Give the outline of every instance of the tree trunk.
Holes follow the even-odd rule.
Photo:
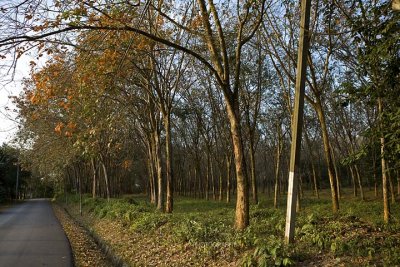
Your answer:
[[[236,173],[236,191],[237,195],[235,215],[235,228],[238,230],[242,230],[246,228],[249,224],[249,202],[248,181],[246,173],[246,166],[243,146],[241,128],[240,130],[239,108],[233,105],[230,100],[227,100],[226,106],[228,117],[230,124],[230,129],[231,133],[234,156],[234,161]]]
[[[375,150],[373,150],[373,170],[374,186],[374,193],[375,197],[378,197],[378,189],[377,174],[376,159],[375,154]]]
[[[364,195],[364,194],[361,178],[358,167],[355,163],[354,168],[357,179],[357,181],[360,191],[360,195],[362,200],[365,200]]]
[[[393,180],[391,173],[391,172],[388,167],[387,174],[389,180],[389,184],[391,196],[391,203],[394,204],[395,204],[396,201],[395,196],[395,192]]]
[[[342,198],[341,197],[340,184],[339,174],[338,171],[337,164],[335,156],[333,149],[331,149],[332,161],[334,167],[336,180],[336,185],[337,189],[338,199]]]
[[[167,178],[166,199],[166,205],[165,212],[168,213],[172,213],[173,209],[173,176],[172,155],[172,148],[171,133],[170,118],[170,114],[169,112],[163,116],[164,120],[165,133],[166,143],[166,174]]]
[[[276,155],[275,175],[274,195],[274,208],[276,209],[278,206],[278,197],[280,188],[279,187],[279,183],[280,165],[281,156],[283,147],[282,132],[281,124],[279,123],[278,122],[277,129],[278,135]]]
[[[258,204],[258,198],[257,185],[255,169],[255,156],[254,145],[253,140],[250,140],[250,148],[249,146],[250,152],[249,150],[250,156],[250,160],[251,176],[252,192],[253,202],[256,204]]]
[[[354,169],[352,165],[349,166],[352,180],[353,188],[353,196],[356,197],[357,197],[358,193],[357,192],[356,177]]]
[[[206,183],[205,196],[206,200],[209,200],[209,186],[210,180],[211,166],[210,168],[211,162],[210,157],[210,153],[207,149],[207,166]]]
[[[93,176],[92,187],[92,197],[93,199],[96,198],[96,191],[97,175],[97,169],[95,165],[95,161],[94,158],[91,158],[91,164]]]
[[[382,179],[382,183],[383,201],[384,211],[383,209],[384,221],[385,223],[389,223],[390,219],[390,207],[388,195],[388,183],[387,170],[387,166],[385,156],[385,140],[384,135],[385,134],[381,133],[380,141],[381,147],[381,159]],[[382,99],[378,97],[378,117],[382,116],[383,112],[383,108]],[[382,131],[383,125],[382,120],[380,123],[381,132]]]
[[[313,180],[314,190],[314,194],[319,200],[319,193],[317,180],[317,176],[315,166],[314,157],[312,151],[311,142],[308,135],[307,131],[304,131],[305,140],[308,148],[309,148],[309,150],[311,165]]]
[[[226,155],[226,159],[227,175],[227,187],[226,202],[228,203],[230,202],[230,198],[231,176],[231,157],[228,155]]]
[[[103,160],[102,158],[101,163],[103,171],[104,178],[105,184],[106,193],[107,201],[111,200],[110,199],[110,194],[109,181],[108,174],[106,166],[104,162],[104,158]]]
[[[219,176],[219,201],[222,201],[223,197],[223,184],[222,173],[220,169]]]
[[[148,175],[149,179],[150,195],[150,203],[155,204],[156,202],[155,184],[154,181],[155,181],[155,177],[153,168],[152,163],[152,159],[149,157],[147,160]]]
[[[336,177],[334,167],[332,163],[330,144],[329,139],[327,126],[325,118],[325,116],[321,103],[319,99],[318,98],[315,106],[318,116],[320,123],[322,134],[324,149],[325,158],[328,170],[328,174],[330,183],[331,191],[332,207],[333,213],[337,213],[339,209],[339,204],[337,188]]]
[[[211,161],[210,164],[210,170],[211,180],[212,188],[213,200],[216,200],[216,196],[215,181],[214,168],[213,161]]]
[[[164,206],[164,201],[163,186],[164,188],[163,182],[161,158],[161,154],[160,137],[157,129],[155,129],[152,136],[153,136],[154,148],[154,159],[156,166],[158,192],[157,201],[157,209],[161,211],[163,210]]]
[[[314,190],[315,196],[316,196],[318,200],[319,198],[319,192],[318,188],[317,177],[316,173],[315,166],[314,162],[312,161],[311,165],[312,169],[313,181],[314,186]]]

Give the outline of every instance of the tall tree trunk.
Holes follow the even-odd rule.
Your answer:
[[[317,179],[316,169],[315,167],[314,156],[312,152],[311,142],[307,131],[304,131],[304,133],[306,144],[309,150],[311,165],[313,180],[314,191],[314,195],[319,199],[319,193]]]
[[[206,187],[205,191],[206,197],[205,195],[206,200],[209,200],[209,185],[210,181],[211,167],[211,160],[210,153],[207,149],[207,166],[206,183]]]
[[[364,195],[364,193],[362,183],[360,173],[357,165],[355,163],[354,168],[357,179],[357,181],[360,191],[360,195],[362,200],[365,200]]]
[[[163,181],[161,158],[161,153],[160,138],[159,133],[157,129],[155,129],[152,135],[154,144],[154,159],[156,167],[158,193],[157,191],[157,209],[161,211],[164,209],[164,195],[163,191],[164,186]]]
[[[391,203],[394,204],[395,204],[396,200],[395,196],[395,192],[393,180],[390,169],[388,168],[387,167],[388,171],[387,169],[387,175],[389,180],[389,184],[391,196]]]
[[[330,183],[331,190],[332,208],[332,209],[334,213],[338,212],[339,208],[339,204],[338,195],[337,189],[336,176],[333,164],[332,162],[330,145],[327,126],[325,118],[325,115],[320,101],[317,97],[317,101],[315,104],[315,108],[317,112],[321,128],[323,141],[325,158],[328,170],[328,174]]]
[[[335,156],[335,153],[331,147],[332,162],[334,167],[336,180],[336,184],[338,197],[339,199],[341,198],[340,183],[339,175],[338,171],[337,164]]]
[[[311,165],[312,169],[313,181],[314,186],[314,190],[315,196],[316,196],[318,200],[319,198],[319,191],[318,187],[317,176],[314,162],[312,161]]]
[[[276,151],[276,156],[275,175],[274,194],[274,208],[276,209],[278,206],[278,197],[280,189],[279,186],[279,180],[281,155],[282,154],[283,144],[282,127],[280,123],[278,123],[277,126],[278,137]]]
[[[97,169],[96,167],[94,158],[91,158],[91,164],[93,177],[92,186],[92,197],[93,199],[96,198],[96,191],[97,175]]]
[[[349,167],[351,175],[353,187],[353,196],[356,197],[357,197],[358,193],[357,192],[356,177],[353,165],[350,165]]]
[[[211,180],[212,188],[213,200],[216,200],[216,192],[215,183],[214,166],[213,161],[211,161],[210,164],[210,170]]]
[[[226,164],[227,172],[226,170],[227,176],[227,185],[226,202],[228,203],[230,202],[230,198],[231,176],[231,159],[230,155],[226,155]]]
[[[111,200],[110,199],[110,190],[109,183],[108,172],[106,166],[104,162],[104,159],[101,160],[101,164],[103,171],[104,178],[105,184],[106,193],[107,201]]]
[[[377,174],[376,159],[375,154],[375,150],[373,150],[373,159],[372,157],[373,163],[373,170],[374,186],[374,193],[375,197],[378,197],[378,189]]]
[[[82,217],[82,181],[81,176],[78,171],[77,167],[74,164],[74,170],[75,176],[78,186],[79,202],[79,213]]]
[[[384,221],[385,223],[389,223],[390,219],[390,207],[388,195],[388,184],[387,169],[387,165],[385,157],[385,138],[383,133],[381,133],[380,141],[381,147],[381,161],[382,177],[382,181],[383,203],[383,209],[384,207],[383,213]],[[383,114],[383,105],[382,100],[379,96],[378,101],[378,115],[380,118]],[[380,121],[380,126],[382,132],[383,126],[383,125],[382,121]]]
[[[173,209],[173,180],[172,151],[171,131],[170,118],[170,113],[169,111],[162,117],[164,118],[164,122],[166,143],[166,174],[167,178],[166,199],[166,207],[165,209],[166,213],[172,213]]]
[[[219,175],[219,201],[222,201],[223,197],[223,181],[221,169],[220,168]]]
[[[235,228],[238,230],[242,230],[246,228],[249,224],[249,202],[248,181],[246,171],[246,165],[243,146],[242,135],[240,125],[239,113],[239,109],[238,105],[234,106],[234,103],[231,103],[232,100],[228,99],[226,106],[228,117],[230,124],[230,129],[231,133],[234,156],[234,161],[236,173],[236,191],[237,195],[235,215]]]
[[[149,191],[150,199],[150,203],[155,204],[156,202],[155,185],[154,181],[155,181],[154,177],[155,179],[154,171],[152,163],[152,159],[150,157],[147,159],[147,163],[149,182],[149,186],[150,190]]]
[[[250,154],[250,162],[251,176],[252,192],[253,202],[256,204],[258,204],[258,198],[257,185],[255,168],[255,152],[253,140],[250,140],[249,152]]]

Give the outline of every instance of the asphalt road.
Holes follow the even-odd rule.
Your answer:
[[[48,266],[62,267],[65,266],[72,267],[72,255],[70,245],[60,224],[54,214],[51,205],[48,200],[41,199],[31,200],[4,210],[0,210],[0,267],[25,267]]]

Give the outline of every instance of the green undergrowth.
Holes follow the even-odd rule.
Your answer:
[[[341,199],[340,213],[332,214],[330,201],[327,197],[319,199],[311,197],[302,200],[302,208],[297,217],[295,238],[296,242],[289,246],[284,244],[283,237],[285,226],[285,206],[276,209],[272,208],[271,199],[264,199],[257,205],[250,205],[250,227],[240,232],[233,230],[234,203],[228,203],[180,197],[175,200],[174,212],[170,215],[160,212],[142,196],[128,196],[117,199],[112,199],[108,202],[102,198],[95,199],[85,196],[83,202],[83,210],[99,219],[106,218],[119,221],[131,231],[151,235],[157,231],[163,231],[168,237],[165,241],[201,247],[205,256],[212,258],[217,256],[220,249],[228,250],[239,258],[239,262],[244,266],[258,266],[321,265],[358,265],[362,266],[375,265],[391,266],[400,265],[400,224],[397,216],[400,212],[399,203],[392,206],[393,221],[388,226],[382,223],[382,205],[380,200],[372,200],[362,201],[353,198]],[[79,199],[75,196],[69,196],[70,203],[77,204]],[[285,203],[283,197],[280,203]]]

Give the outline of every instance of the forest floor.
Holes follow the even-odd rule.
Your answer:
[[[119,199],[111,199],[109,203],[103,199],[93,199],[86,195],[83,201],[83,214],[79,215],[78,196],[68,196],[68,201],[59,202],[73,218],[92,232],[120,258],[128,265],[135,266],[271,266],[275,265],[316,266],[400,266],[400,206],[398,202],[391,206],[392,221],[389,225],[382,224],[382,201],[374,197],[372,192],[368,192],[365,202],[353,197],[350,191],[342,196],[340,203],[340,213],[333,215],[329,195],[328,190],[318,199],[307,192],[302,200],[302,208],[297,217],[295,243],[289,246],[284,245],[283,238],[285,223],[285,197],[280,198],[280,206],[277,210],[272,207],[272,198],[262,196],[258,205],[251,205],[250,214],[251,226],[242,232],[233,231],[234,204],[210,200],[176,197],[173,214],[158,213],[144,196],[125,196]],[[91,266],[83,264],[77,266]]]

